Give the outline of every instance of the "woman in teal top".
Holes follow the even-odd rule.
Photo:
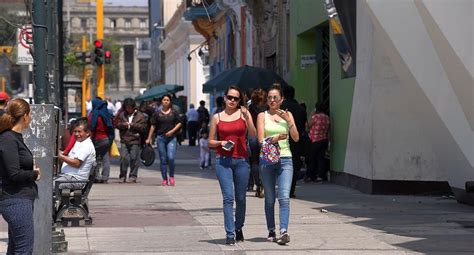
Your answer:
[[[260,165],[260,174],[265,193],[265,211],[267,226],[269,232],[267,240],[271,241],[275,241],[282,246],[290,241],[290,237],[288,233],[289,211],[289,196],[293,174],[293,170],[292,155],[289,147],[288,134],[296,143],[299,139],[299,135],[292,114],[286,110],[280,110],[283,99],[280,85],[275,85],[268,91],[267,102],[269,110],[259,114],[257,120],[257,130],[259,143],[262,143],[267,138],[271,137],[270,143],[278,143],[280,148],[280,162],[272,165]],[[280,207],[280,236],[277,240],[275,230],[275,215],[274,210],[276,195],[276,185],[278,185],[278,199]]]

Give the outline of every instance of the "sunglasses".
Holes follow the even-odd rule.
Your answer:
[[[235,102],[239,102],[240,100],[240,98],[239,97],[229,96],[231,95],[226,95],[227,100]]]
[[[268,96],[267,99],[269,101],[279,101],[281,98],[277,96]]]

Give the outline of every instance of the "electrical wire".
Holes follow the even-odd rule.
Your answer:
[[[16,25],[9,21],[7,19],[0,15],[0,19],[2,20],[7,24],[11,26],[16,28],[20,28],[20,29],[22,28],[18,25]]]

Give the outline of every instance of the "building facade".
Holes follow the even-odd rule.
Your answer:
[[[459,200],[467,201],[469,197],[464,189],[465,183],[474,180],[474,128],[473,99],[474,92],[472,52],[473,37],[462,29],[451,29],[469,24],[466,31],[472,31],[472,1],[443,2],[439,1],[393,1],[389,3],[373,0],[352,2],[356,8],[356,16],[351,25],[356,27],[354,59],[356,66],[355,77],[345,78],[335,39],[335,31],[329,28],[328,13],[322,2],[303,0],[290,2],[291,37],[290,80],[295,86],[299,98],[305,99],[310,106],[317,100],[327,101],[330,107],[331,125],[331,168],[333,181],[356,188],[367,193],[389,193],[410,194],[454,191]],[[316,61],[312,63],[303,63],[304,55],[316,55]],[[340,13],[341,19],[345,14],[343,5]],[[343,29],[350,33],[352,29],[347,26]]]
[[[149,37],[149,20],[147,7],[104,5],[104,38],[113,40],[116,44],[120,45],[120,51],[119,56],[111,56],[119,58],[119,66],[118,77],[115,77],[116,84],[111,84],[107,82],[107,77],[105,78],[107,90],[110,93],[130,91],[135,94],[149,82],[150,78],[149,72],[151,55],[151,45]],[[68,1],[65,5],[64,12],[65,25],[69,38],[79,38],[85,34],[90,43],[95,40],[96,26],[96,6],[89,3],[82,3],[81,1],[73,2]]]

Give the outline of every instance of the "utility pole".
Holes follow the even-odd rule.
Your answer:
[[[35,103],[40,104],[49,103],[48,99],[47,86],[48,81],[47,68],[47,49],[45,44],[47,36],[47,32],[46,19],[47,15],[46,10],[46,6],[44,1],[33,1],[33,35],[34,33],[33,39],[34,53],[33,51],[34,59],[34,81],[35,91],[34,95]]]
[[[103,0],[96,0],[96,24],[97,30],[96,37],[97,35],[97,40],[103,41],[104,36],[103,35]],[[105,99],[104,97],[105,91],[104,70],[104,65],[102,64],[97,66],[97,96],[103,98],[101,99]]]

